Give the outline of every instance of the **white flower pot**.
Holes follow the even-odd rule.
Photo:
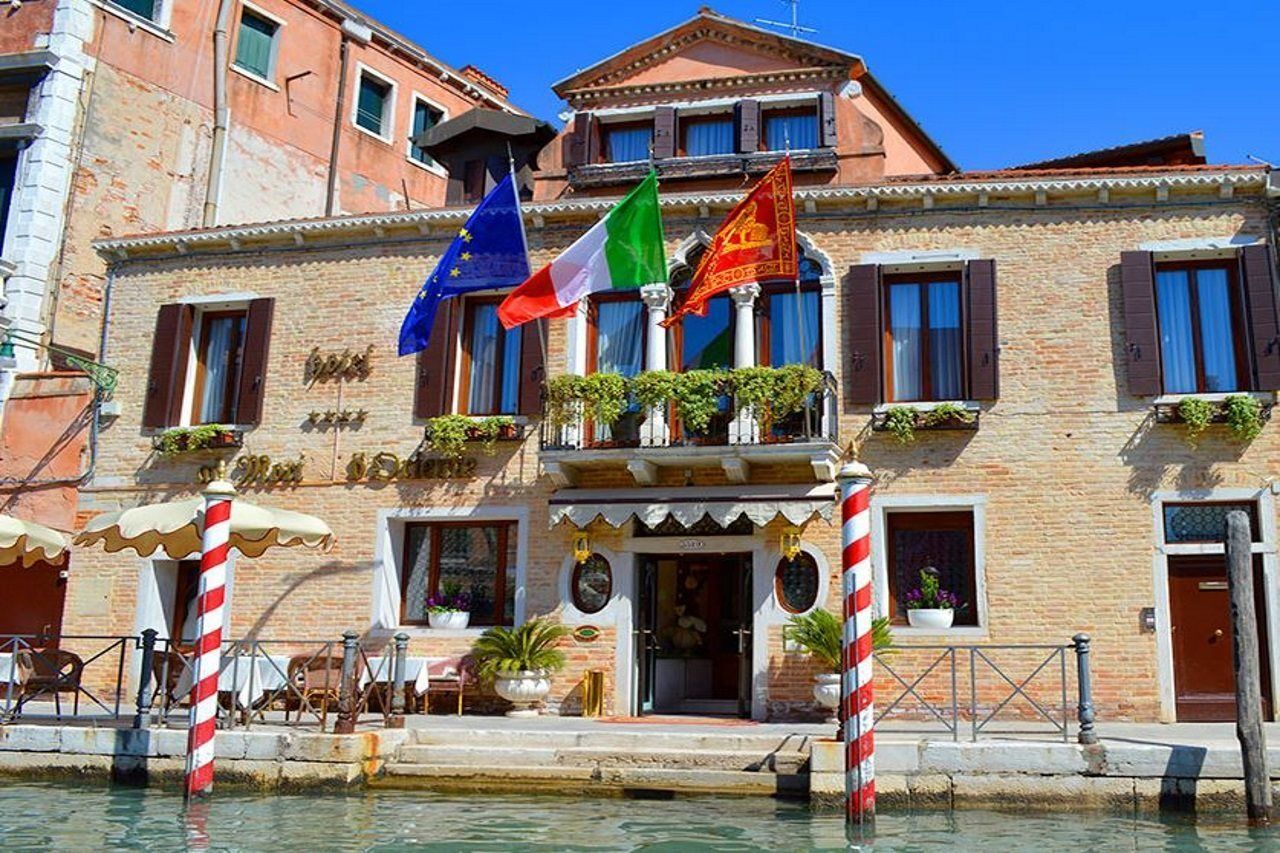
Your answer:
[[[499,696],[513,704],[514,708],[506,713],[507,717],[529,717],[538,716],[538,711],[532,706],[544,699],[549,694],[552,682],[543,672],[522,671],[517,673],[500,673],[495,677],[494,686]]]
[[[465,611],[445,611],[441,612],[432,612],[428,614],[429,626],[434,629],[459,630],[467,628],[469,624],[470,613]]]
[[[909,609],[907,613],[909,625],[913,627],[936,629],[946,629],[952,627],[954,616],[954,610],[949,608],[927,609]]]
[[[835,718],[835,712],[839,705],[841,690],[841,675],[837,673],[821,673],[814,676],[815,683],[812,689],[813,697],[821,707],[833,713],[830,715],[829,722]]]

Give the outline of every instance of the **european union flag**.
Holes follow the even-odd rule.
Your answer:
[[[530,277],[518,197],[512,176],[508,175],[482,200],[443,255],[431,275],[427,278],[404,319],[399,336],[399,355],[404,356],[426,348],[439,304],[444,299],[473,291],[517,285]]]

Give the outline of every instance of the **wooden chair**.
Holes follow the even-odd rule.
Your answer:
[[[84,662],[77,654],[60,649],[24,649],[18,653],[21,667],[28,668],[30,673],[23,686],[22,694],[14,714],[19,712],[24,704],[39,696],[52,693],[54,699],[56,717],[61,720],[61,693],[73,693],[73,715],[78,716],[79,695]]]
[[[160,699],[162,713],[167,714],[171,707],[189,702],[190,691],[179,694],[178,687],[191,664],[191,656],[173,648],[163,652],[157,650],[152,662],[153,679],[156,685],[156,698]]]
[[[288,664],[289,696],[286,702],[285,718],[287,723],[290,706],[297,711],[297,720],[301,721],[303,712],[319,714],[322,729],[327,722],[327,713],[331,703],[335,708],[339,700],[343,661],[340,655],[294,655]],[[358,658],[353,676],[358,682],[361,667]]]
[[[430,698],[437,693],[457,694],[457,715],[461,716],[463,712],[464,696],[469,687],[474,687],[476,683],[473,659],[469,656],[444,659],[430,664],[428,670],[428,689],[424,704],[424,713],[430,713]]]

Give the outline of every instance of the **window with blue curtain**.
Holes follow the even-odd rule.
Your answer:
[[[367,74],[362,74],[359,81],[356,121],[357,125],[379,136],[386,136],[385,119],[386,107],[390,92],[389,85]]]
[[[782,111],[765,113],[764,124],[764,137],[765,149],[771,151],[800,150],[819,148],[818,121],[816,111],[810,110],[804,112]]]
[[[731,117],[697,118],[681,119],[684,141],[683,152],[685,156],[704,156],[735,153],[736,149],[734,122]]]
[[[443,112],[420,98],[415,101],[411,138],[414,138],[438,124],[443,117]],[[426,149],[416,145],[411,142],[410,155],[416,162],[426,165],[434,165],[436,161],[427,153]]]
[[[507,330],[502,327],[497,315],[498,302],[472,302],[468,303],[468,318],[467,353],[470,359],[467,406],[467,414],[487,415],[516,413],[519,405],[520,373],[521,327]]]
[[[154,21],[156,17],[158,4],[155,0],[110,0],[114,5],[125,9],[147,20]]]
[[[887,306],[890,343],[888,358],[889,401],[894,402],[914,402],[959,400],[963,395],[963,332],[961,308],[961,287],[958,278],[928,281],[897,280],[888,283]]]
[[[272,64],[274,49],[274,42],[278,27],[276,23],[253,13],[247,9],[243,9],[241,17],[234,62],[236,66],[261,78],[270,80],[273,72]]]
[[[641,126],[605,127],[605,154],[607,162],[617,163],[649,160],[654,128],[650,126]]]
[[[766,284],[758,302],[757,329],[758,360],[760,364],[777,367],[789,364],[807,364],[821,369],[821,347],[822,335],[820,305],[820,282],[821,270],[818,264],[806,257],[801,257],[799,267],[799,296],[795,282],[775,282]]]
[[[1160,330],[1164,393],[1221,393],[1242,390],[1245,378],[1238,362],[1239,321],[1231,274],[1227,266],[1190,266],[1158,268],[1156,274],[1156,299]]]
[[[595,368],[597,372],[620,374],[629,378],[643,371],[644,347],[646,328],[646,311],[644,303],[638,298],[620,300],[601,300],[593,304],[595,328]]]

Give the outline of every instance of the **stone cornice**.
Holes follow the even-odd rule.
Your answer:
[[[817,66],[724,77],[689,80],[655,82],[608,87],[585,88],[568,91],[563,95],[571,107],[577,109],[600,103],[615,104],[656,96],[704,95],[709,92],[740,89],[752,90],[756,94],[767,92],[769,88],[781,84],[803,83],[826,80],[846,80],[849,76],[847,69],[833,66]]]
[[[1102,204],[1114,193],[1150,192],[1153,208],[1169,198],[1170,191],[1205,191],[1226,199],[1239,190],[1265,190],[1269,173],[1262,167],[1108,174],[1031,176],[1016,174],[957,176],[853,186],[797,187],[793,195],[804,214],[815,214],[825,205],[861,203],[870,211],[883,202],[922,201],[922,209],[946,215],[947,209],[934,207],[936,201],[975,198],[978,206],[986,206],[989,195],[1031,197],[1037,205],[1046,204],[1048,196],[1088,196]],[[473,209],[459,207],[262,223],[96,240],[93,247],[110,263],[143,255],[179,255],[212,250],[250,251],[274,245],[305,245],[335,240],[373,242],[387,238],[392,232],[430,236],[433,229],[444,229],[463,224]],[[599,216],[617,203],[618,197],[573,197],[523,205],[523,214],[534,227],[542,227],[551,219]],[[705,218],[711,209],[726,210],[742,199],[740,190],[665,194],[659,200],[666,211],[692,210]]]

